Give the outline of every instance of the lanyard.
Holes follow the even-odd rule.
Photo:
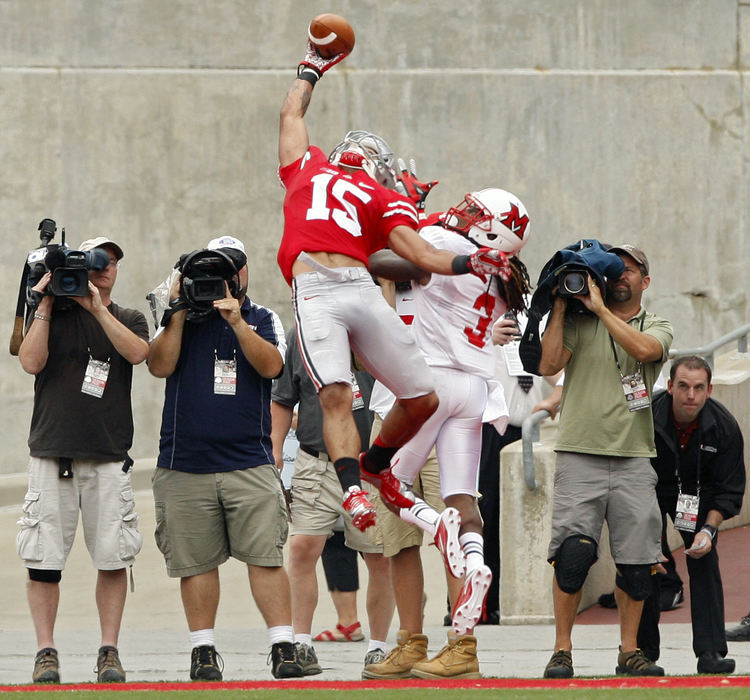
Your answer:
[[[616,348],[614,341],[612,337],[608,331],[611,346],[616,366],[622,380],[626,379],[625,378],[617,355]],[[641,317],[640,322],[639,331],[642,332],[644,323],[645,314]],[[636,372],[640,373],[642,366],[642,362],[638,361]]]

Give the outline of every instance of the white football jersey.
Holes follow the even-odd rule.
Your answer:
[[[414,283],[412,287],[416,309],[412,329],[418,345],[430,366],[458,369],[489,380],[494,376],[496,358],[491,336],[493,324],[507,311],[507,305],[498,292],[498,281],[492,276],[485,282],[471,273],[453,276],[432,274],[430,281],[424,286]],[[438,226],[421,228],[419,235],[436,248],[467,255],[473,254],[478,249],[473,243],[461,235]]]

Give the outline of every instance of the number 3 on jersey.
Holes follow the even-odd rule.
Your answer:
[[[486,292],[477,297],[472,307],[480,312],[484,311],[486,315],[480,315],[478,322],[474,328],[467,326],[464,328],[464,332],[468,339],[469,343],[477,347],[482,348],[486,345],[487,339],[487,330],[491,321],[496,301],[495,297]]]
[[[373,197],[344,178],[337,177],[333,185],[330,189],[330,197],[342,207],[330,209],[329,192],[328,186],[335,176],[333,174],[319,173],[311,178],[313,185],[312,200],[311,205],[306,214],[306,220],[331,220],[354,237],[358,237],[362,235],[361,227],[355,205],[344,198],[345,193],[349,193],[366,205]]]

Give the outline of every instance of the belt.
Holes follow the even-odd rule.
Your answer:
[[[299,449],[311,456],[312,456],[322,461],[329,462],[329,455],[325,452],[318,451],[317,449],[304,445],[300,444]]]

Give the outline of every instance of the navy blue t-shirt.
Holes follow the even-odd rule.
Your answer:
[[[270,408],[271,380],[261,377],[245,358],[233,331],[218,313],[203,323],[185,323],[180,356],[175,371],[167,378],[160,441],[160,453],[156,466],[194,473],[211,473],[238,470],[274,463],[270,434],[271,430]],[[285,354],[286,344],[283,328],[276,313],[267,308],[256,305],[246,298],[241,307],[242,317],[255,332],[276,346],[283,358]],[[214,359],[225,360],[237,359],[237,382],[235,395],[214,394]]]

